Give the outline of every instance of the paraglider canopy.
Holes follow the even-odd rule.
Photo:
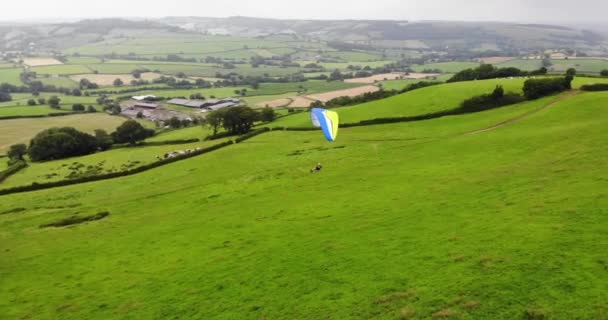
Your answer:
[[[336,112],[323,109],[319,108],[314,108],[311,112],[311,119],[314,126],[321,128],[324,135],[327,140],[331,142],[335,141],[338,133],[339,123],[339,117]]]

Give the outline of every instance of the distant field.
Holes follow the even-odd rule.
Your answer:
[[[6,69],[15,68],[17,65],[14,63],[7,62],[3,61],[0,61],[0,69]]]
[[[64,63],[54,58],[47,58],[41,57],[39,58],[23,58],[23,64],[32,67],[40,66],[61,65]]]
[[[92,71],[84,65],[57,65],[55,66],[48,66],[32,67],[30,70],[35,72],[39,74],[58,75],[80,74],[89,73]]]
[[[385,90],[399,90],[403,89],[409,85],[423,81],[446,81],[453,76],[450,74],[441,75],[436,77],[431,77],[427,79],[410,79],[392,80],[384,81],[380,82]]]
[[[36,78],[38,79],[35,79],[40,81],[46,85],[53,85],[57,87],[70,88],[78,88],[79,84],[71,79],[67,77],[50,77],[48,78]]]
[[[116,79],[120,79],[126,85],[130,85],[131,81],[136,80],[132,75],[128,74],[79,74],[70,76],[71,79],[76,82],[80,82],[82,79],[86,79],[101,86],[113,86],[113,84]],[[160,74],[151,72],[141,73],[141,78],[139,79],[150,81],[160,78],[161,76]]]
[[[68,64],[92,64],[101,63],[101,59],[93,57],[69,57],[67,63]]]
[[[382,67],[386,65],[395,62],[390,60],[383,60],[379,61],[368,61],[364,62],[358,61],[349,62],[329,63],[318,63],[326,69],[332,71],[337,69],[340,70],[346,70],[350,66],[355,66],[364,67],[368,66],[373,68],[378,67]],[[315,61],[310,61],[306,62],[301,62],[301,64],[308,63],[312,63]]]
[[[479,63],[469,62],[445,62],[443,63],[436,63],[420,65],[413,65],[412,68],[417,72],[422,72],[427,69],[438,70],[442,71],[444,73],[455,73],[468,68],[474,68],[480,65]]]
[[[513,60],[502,63],[496,65],[496,67],[506,68],[507,67],[514,67],[522,70],[533,71],[531,70],[536,70],[542,67],[542,61],[540,60],[522,59],[515,59],[517,60]]]
[[[132,93],[118,94],[113,96],[148,95],[155,95],[159,97],[189,97],[190,95],[199,93],[206,98],[213,96],[217,98],[238,97],[235,91],[244,89],[253,90],[245,87],[225,87],[223,88],[199,89],[187,89],[179,90],[181,89],[171,90],[161,90],[157,91],[153,90],[140,91],[136,93]]]
[[[96,71],[103,74],[130,74],[134,70],[140,68],[138,64],[132,63],[134,64],[116,64],[105,63],[101,64],[89,64],[85,66],[92,71]],[[90,72],[85,73],[91,73]]]
[[[10,145],[18,143],[27,143],[40,131],[53,127],[71,126],[83,131],[92,132],[96,129],[104,129],[110,132],[115,130],[121,123],[125,121],[125,118],[98,113],[96,114],[82,114],[58,117],[53,117],[26,119],[4,120],[0,121],[0,155],[8,149]]]
[[[97,104],[96,100],[97,98],[93,96],[88,97],[86,96],[71,96],[54,93],[42,93],[37,97],[30,94],[20,93],[12,94],[13,101],[0,103],[0,107],[25,106],[29,99],[35,99],[42,98],[47,99],[53,96],[58,96],[61,100],[59,105],[66,106],[70,106],[77,103],[88,104]]]
[[[251,106],[258,105],[265,105],[266,102],[282,99],[289,98],[298,95],[298,92],[288,92],[286,93],[270,95],[250,96],[242,98],[242,100],[246,102],[247,104]]]
[[[362,52],[354,51],[338,51],[334,52],[325,53],[324,56],[334,58],[340,59],[351,62],[366,62],[383,60],[382,56],[375,53]]]
[[[23,84],[20,79],[20,75],[23,71],[22,69],[18,68],[11,68],[7,69],[0,69],[0,83],[8,83],[14,85],[23,85]]]
[[[378,87],[371,85],[361,86],[353,88],[333,91],[308,95],[306,97],[313,100],[317,100],[322,102],[326,102],[336,98],[345,96],[352,97],[361,95],[367,93],[378,91],[379,89]]]
[[[250,95],[271,95],[290,92],[296,92],[301,91],[309,94],[316,93],[346,89],[362,86],[361,84],[353,83],[348,83],[339,81],[311,80],[303,82],[281,83],[261,83],[258,89],[250,92]]]
[[[22,105],[23,106],[7,107],[0,107],[0,117],[17,116],[22,116],[45,115],[55,113],[62,113],[67,111],[71,111],[71,109],[54,109],[47,105],[38,105],[34,106]],[[0,120],[1,122],[6,120]]]
[[[570,68],[576,68],[577,72],[584,73],[599,73],[603,70],[608,70],[608,60],[604,59],[572,59],[568,60],[552,60],[553,66],[550,67],[550,70],[556,72],[564,72]]]

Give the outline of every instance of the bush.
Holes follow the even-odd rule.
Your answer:
[[[35,106],[36,104],[36,100],[34,99],[29,99],[27,102],[28,105],[31,106]]]
[[[76,104],[72,105],[72,110],[76,112],[84,112],[85,110],[85,106],[82,104]]]
[[[95,113],[98,111],[91,105],[90,104],[87,108],[87,112],[90,113]]]
[[[154,135],[154,130],[144,128],[141,124],[134,120],[128,120],[118,127],[115,132],[112,133],[112,137],[115,143],[128,143],[132,145],[136,144],[138,141],[142,141]]]
[[[12,160],[24,160],[23,157],[27,152],[27,146],[24,144],[14,144],[16,145],[11,145],[8,152],[7,151],[7,156]]]
[[[461,113],[469,113],[482,111],[500,107],[502,106],[514,104],[519,103],[525,100],[522,96],[515,94],[511,94],[505,95],[504,90],[502,86],[497,86],[492,94],[481,95],[479,96],[473,97],[462,102],[460,108],[454,110]]]
[[[95,138],[97,141],[98,148],[103,151],[107,150],[111,148],[113,144],[113,140],[112,137],[104,130],[99,129],[95,130]]]
[[[70,127],[54,128],[45,130],[36,135],[31,141],[28,153],[32,161],[40,161],[61,159],[74,156],[79,156],[94,153],[97,149],[97,140],[93,136]]]
[[[94,215],[81,217],[77,216],[74,216],[67,218],[54,222],[46,224],[40,225],[40,228],[57,227],[62,227],[94,221],[100,220],[105,218],[111,214],[108,212],[101,212]]]
[[[0,102],[5,102],[12,101],[12,97],[9,93],[5,92],[0,92]]]
[[[24,161],[18,161],[14,163],[6,170],[0,172],[0,183],[2,182],[12,175],[16,174],[16,173],[25,168],[29,165]]]
[[[581,86],[581,88],[580,89],[584,91],[608,91],[608,84],[602,83],[604,84],[589,84]]]
[[[531,79],[527,80],[524,84],[523,90],[524,94],[527,99],[532,100],[536,99],[553,94],[565,91],[571,88],[572,76],[567,76],[563,78]]]
[[[601,71],[600,74],[602,76],[608,76],[608,69],[605,69]]]
[[[528,73],[512,67],[506,68],[497,68],[490,64],[483,64],[478,67],[474,69],[466,69],[457,73],[451,78],[446,82],[455,82],[466,81],[479,80],[500,78],[524,76],[528,75]],[[546,74],[546,67],[545,69],[544,69]]]

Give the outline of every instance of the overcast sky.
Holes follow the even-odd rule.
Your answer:
[[[240,15],[245,16],[275,18],[328,19],[381,19],[426,20],[495,21],[540,22],[602,22],[608,11],[608,0],[371,0],[298,0],[171,0],[167,1],[157,0],[9,0],[1,6],[0,20],[38,20],[42,18],[57,19],[95,17],[143,17],[188,16],[223,17]]]

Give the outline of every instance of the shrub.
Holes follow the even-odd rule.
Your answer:
[[[97,142],[98,148],[103,151],[107,150],[111,148],[113,144],[113,140],[112,137],[104,130],[99,129],[95,130],[95,138]]]
[[[10,147],[8,153],[7,151],[7,156],[12,160],[24,160],[23,157],[27,152],[27,146],[24,144],[16,144],[11,146]]]
[[[608,69],[605,69],[601,71],[600,74],[602,76],[608,76]]]
[[[76,104],[72,105],[72,110],[76,112],[81,112],[85,111],[85,106],[82,104]]]
[[[13,175],[28,166],[26,162],[24,161],[18,161],[14,163],[6,170],[0,172],[0,183],[5,180],[12,175]]]
[[[29,99],[27,102],[28,105],[31,106],[35,106],[36,104],[36,100],[34,99]]]
[[[536,99],[553,94],[565,91],[571,88],[572,76],[567,76],[563,78],[531,79],[527,80],[524,84],[523,90],[524,94],[527,99],[532,100]]]
[[[95,113],[98,111],[91,105],[90,104],[87,108],[87,112],[90,113]]]
[[[589,84],[581,86],[581,88],[580,89],[584,91],[608,91],[608,84],[602,83],[604,84]]]
[[[75,156],[79,156],[94,153],[97,149],[97,141],[93,136],[70,127],[54,128],[45,130],[36,135],[31,141],[28,153],[32,161],[40,161],[60,159]]]
[[[100,220],[105,218],[111,214],[108,212],[101,212],[94,215],[86,216],[82,217],[74,216],[60,220],[51,223],[40,225],[40,228],[57,227],[62,227],[94,221]]]
[[[144,128],[141,124],[134,120],[128,120],[118,127],[115,132],[112,133],[112,137],[115,143],[128,143],[132,145],[136,144],[138,141],[142,141],[154,135],[154,130]]]

